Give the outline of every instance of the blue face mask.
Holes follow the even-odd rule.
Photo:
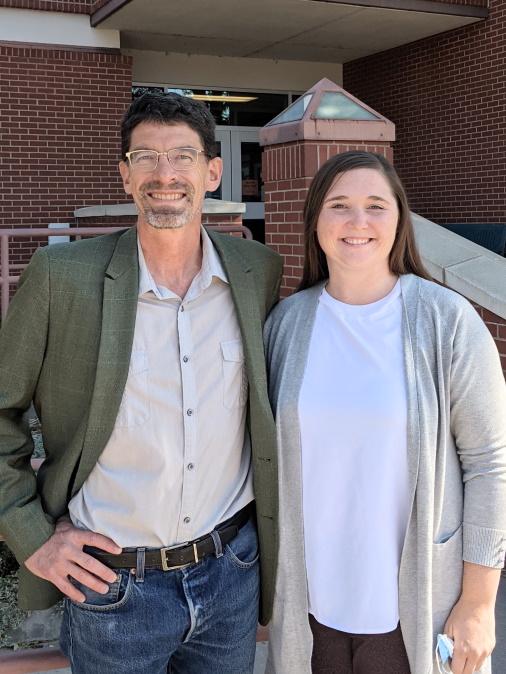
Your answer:
[[[442,634],[438,634],[436,648],[435,652],[438,669],[441,674],[451,673],[449,660],[453,657],[454,644],[453,640],[446,635]]]

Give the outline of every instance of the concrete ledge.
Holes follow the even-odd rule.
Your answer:
[[[428,220],[412,213],[412,217],[418,246],[426,269],[435,279],[502,318],[506,318],[506,258],[496,254],[443,228]]]
[[[78,218],[99,217],[113,217],[134,216],[138,216],[138,209],[134,203],[126,203],[128,204],[105,205],[86,207],[74,210],[74,217]],[[208,215],[238,215],[244,213],[247,206],[243,203],[225,201],[208,198],[203,202],[203,214]]]

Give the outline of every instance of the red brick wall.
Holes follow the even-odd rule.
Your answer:
[[[407,188],[413,210],[436,222],[506,222],[506,126],[504,118],[504,104],[506,93],[506,1],[490,0],[488,20],[346,64],[344,68],[344,88],[381,113],[396,124],[397,141],[394,145],[396,166]]]
[[[352,142],[341,144],[337,141],[323,144],[316,141],[305,141],[265,147],[263,154],[263,169],[265,193],[265,243],[283,256],[285,268],[281,292],[283,298],[292,293],[301,278],[304,252],[303,245],[303,227],[302,216],[303,206],[311,180],[320,166],[332,156],[351,149],[359,149],[382,153],[392,162],[392,151],[388,143],[367,144]]]
[[[500,355],[502,367],[506,379],[506,319],[502,318],[478,305],[474,304],[476,309],[488,327],[494,339]]]
[[[0,213],[0,227],[45,227],[51,222],[74,223],[73,210],[89,205],[126,202],[127,198],[123,191],[117,165],[120,157],[119,125],[122,114],[131,101],[131,62],[129,57],[105,54],[50,51],[39,48],[0,47],[0,78],[3,96],[0,100],[0,128],[2,132],[2,154],[0,168],[0,192],[2,196],[2,209]],[[24,259],[31,254],[31,249],[21,256],[22,242],[14,244],[20,251],[19,256]]]
[[[0,0],[0,7],[37,10],[58,11],[73,13],[81,13],[92,14],[106,4],[110,0]]]
[[[0,7],[37,10],[58,11],[73,13],[85,13],[89,14],[91,11],[92,0],[0,0]]]
[[[95,12],[107,3],[110,0],[91,0],[91,13]]]
[[[442,2],[450,4],[467,5],[474,6],[487,7],[488,0],[430,0],[433,2]]]

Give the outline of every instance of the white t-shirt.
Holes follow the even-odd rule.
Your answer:
[[[334,299],[324,290],[321,294],[299,399],[299,408],[302,450],[303,499],[306,563],[309,595],[309,610],[320,623],[342,631],[358,634],[386,633],[395,629],[398,623],[398,573],[410,508],[408,482],[407,447],[407,403],[402,342],[402,306],[400,286],[398,282],[388,296],[370,305],[348,305]]]

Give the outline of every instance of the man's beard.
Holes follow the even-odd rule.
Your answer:
[[[175,205],[179,202],[169,201],[160,201],[160,208],[155,210],[151,206],[145,199],[145,193],[150,192],[162,191],[166,188],[158,181],[153,181],[142,186],[140,196],[140,200],[142,207],[142,213],[148,224],[157,229],[177,229],[183,227],[194,218],[197,212],[194,205],[195,197],[195,188],[189,183],[178,182],[170,184],[170,189],[174,191],[182,191],[185,195],[184,201],[182,205]]]

